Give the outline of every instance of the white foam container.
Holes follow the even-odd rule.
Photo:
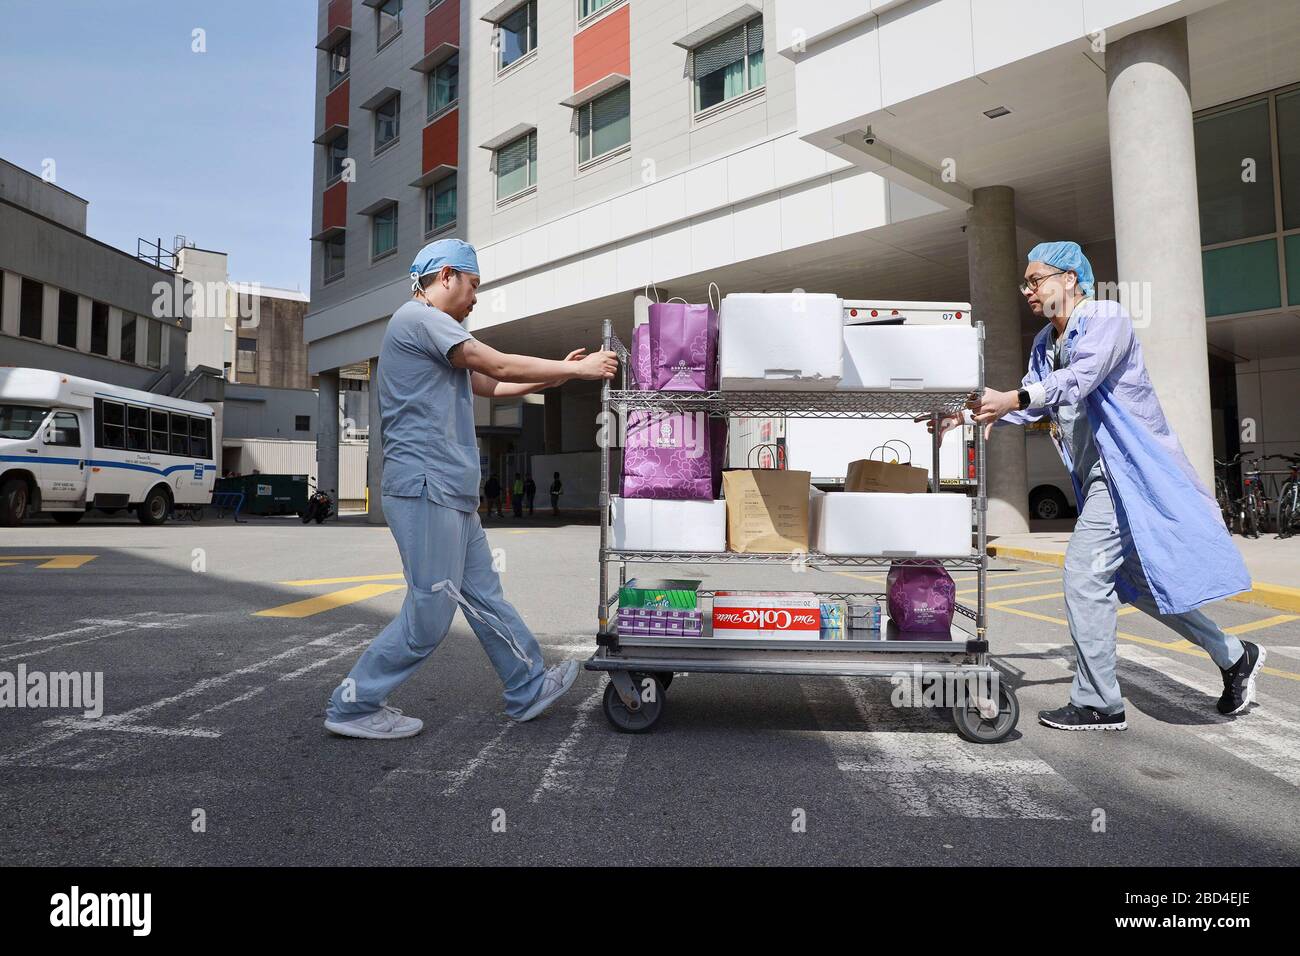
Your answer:
[[[682,501],[630,498],[611,496],[611,547],[617,550],[648,551],[724,552],[726,548],[726,500],[700,501]]]
[[[843,374],[839,387],[844,389],[965,391],[978,387],[979,361],[978,329],[970,326],[853,325],[843,327]]]
[[[926,494],[833,492],[811,498],[812,549],[826,554],[880,557],[970,557],[973,551],[971,498],[955,493]]]
[[[843,373],[843,335],[842,298],[828,294],[776,294],[732,293],[723,298],[720,311],[720,387],[725,390],[758,390],[762,389],[817,390],[837,388]]]

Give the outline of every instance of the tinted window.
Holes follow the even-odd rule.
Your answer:
[[[189,455],[189,423],[188,416],[170,413],[171,431],[171,455]]]
[[[168,413],[161,411],[154,410],[150,412],[151,418],[151,450],[156,453],[168,454],[170,446]]]
[[[149,437],[148,433],[149,421],[149,409],[137,406],[127,406],[127,444],[128,450],[137,451],[149,451]]]

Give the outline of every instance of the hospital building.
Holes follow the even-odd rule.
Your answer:
[[[1291,0],[359,0],[319,0],[308,372],[318,378],[322,410],[338,406],[339,369],[376,361],[388,317],[409,297],[409,264],[426,241],[453,235],[476,245],[483,277],[468,330],[494,348],[560,358],[573,347],[597,347],[603,318],[627,341],[634,297],[653,281],[660,296],[704,302],[710,281],[726,292],[829,292],[848,299],[967,301],[986,328],[986,374],[992,388],[1017,388],[1038,326],[1017,289],[1028,249],[1041,240],[1074,239],[1083,245],[1100,280],[1131,308],[1157,393],[1194,466],[1211,485],[1214,455],[1300,453],[1300,8]],[[598,487],[597,384],[574,382],[523,401],[479,402],[476,415],[484,474],[529,462],[541,485],[558,469],[576,496]],[[990,443],[990,531],[1025,529],[1028,488],[1024,431],[1000,428]],[[318,414],[321,484],[337,471],[335,414]],[[369,483],[374,521],[382,466],[377,410],[371,410]]]

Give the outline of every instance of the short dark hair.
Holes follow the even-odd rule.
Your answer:
[[[421,289],[426,289],[436,281],[441,271],[441,268],[433,272],[427,273],[419,278],[419,282]],[[451,268],[451,272],[453,276],[461,275],[458,269]]]

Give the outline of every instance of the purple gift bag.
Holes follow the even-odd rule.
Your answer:
[[[955,607],[955,582],[938,561],[921,565],[913,564],[894,564],[889,571],[886,584],[888,614],[900,631],[920,635],[942,634],[946,638],[950,633]]]
[[[704,416],[656,411],[634,411],[629,414],[626,441],[623,454],[622,495],[626,497],[683,500],[710,500],[714,498],[714,458],[711,452],[711,431]]]
[[[654,389],[650,357],[649,324],[643,324],[634,328],[631,352],[631,362],[633,377],[632,387],[636,389]]]
[[[718,314],[710,304],[694,304],[670,301],[663,303],[656,302],[649,305],[649,338],[653,383],[651,387],[661,390],[682,391],[710,391],[717,388]]]

